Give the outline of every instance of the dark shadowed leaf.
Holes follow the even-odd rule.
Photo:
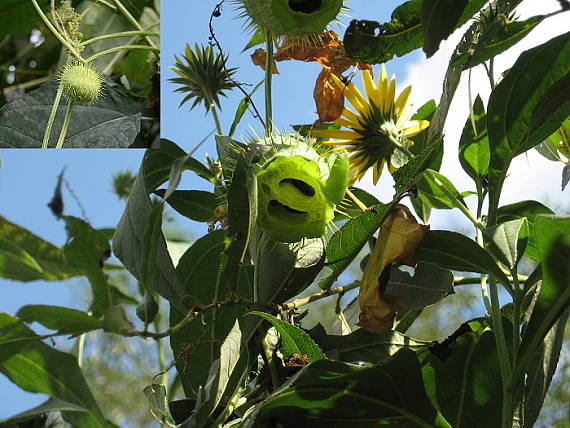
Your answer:
[[[453,287],[453,275],[451,271],[441,268],[434,264],[419,262],[416,267],[413,275],[395,268],[391,269],[390,278],[384,294],[398,297],[399,301],[403,303],[403,310],[418,310],[430,305],[434,304],[450,294],[454,294]]]
[[[89,413],[71,412],[64,412],[64,418],[74,426],[84,428],[107,428],[108,424],[96,403],[79,367],[75,358],[69,354],[54,349],[40,341],[32,330],[28,329],[21,321],[3,312],[0,316],[0,371],[21,388],[27,391],[46,394],[53,398],[74,404],[89,410]]]
[[[74,104],[72,117],[64,144],[64,148],[124,148],[130,146],[139,132],[140,126],[140,119],[143,106],[133,101],[114,87],[104,85],[104,96],[96,104],[86,105]],[[45,129],[55,96],[57,87],[56,82],[50,82],[5,105],[0,111],[0,148],[41,148]],[[49,146],[54,147],[60,131],[67,103],[66,99],[62,98],[54,125]]]
[[[0,15],[2,18],[2,24],[0,27],[0,39],[4,39],[5,36],[10,35],[29,35],[35,24],[41,20],[34,7],[32,2],[17,0],[4,0],[0,8]]]
[[[0,420],[0,426],[11,428],[11,426],[17,427],[22,426],[16,424],[30,420],[48,413],[64,411],[67,412],[88,412],[88,410],[81,406],[55,398],[49,398],[48,400],[33,408],[13,416],[8,419]]]
[[[373,424],[398,422],[401,426],[417,426],[425,428],[442,427],[450,427],[433,407],[426,395],[422,382],[420,367],[415,353],[410,350],[402,349],[391,358],[385,365],[377,367],[366,367],[323,359],[306,366],[248,415],[242,424],[242,428],[262,426],[270,421],[289,426],[330,426],[332,420],[338,427],[369,427]]]
[[[566,186],[570,180],[570,164],[566,164],[563,169],[562,174],[562,191],[564,191]]]
[[[428,58],[432,56],[438,49],[441,42],[449,36],[455,28],[465,8],[470,0],[422,0],[421,18],[423,29],[423,50]]]
[[[55,330],[63,334],[67,333],[75,335],[102,328],[102,322],[94,317],[84,312],[70,308],[57,306],[39,305],[26,305],[19,309],[16,316],[26,323],[37,322],[50,329]]]
[[[165,200],[169,205],[182,215],[190,219],[201,222],[206,222],[210,220],[214,217],[214,211],[220,201],[214,193],[198,190],[176,190]],[[165,192],[162,188],[154,192],[154,193],[164,198]]]
[[[395,187],[398,192],[401,192],[413,180],[422,172],[427,168],[428,168],[438,155],[444,152],[440,152],[442,140],[439,140],[427,148],[396,171],[394,172],[393,176],[395,183]]]
[[[519,219],[508,221],[484,230],[483,233],[488,238],[489,248],[499,261],[505,265],[510,269],[513,269],[523,255],[528,241],[529,231],[528,221],[524,217]]]

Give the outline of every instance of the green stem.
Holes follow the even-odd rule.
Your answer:
[[[272,88],[273,56],[273,37],[270,31],[266,29],[266,55],[265,78],[265,113],[266,136],[271,136],[273,128],[272,113]]]
[[[124,50],[143,50],[156,51],[160,51],[160,49],[155,47],[143,45],[124,45],[105,50],[97,53],[86,59],[88,63],[92,62],[99,58],[109,54]]]
[[[273,387],[275,389],[279,387],[281,383],[278,371],[274,360],[270,350],[269,345],[266,339],[265,335],[261,340],[261,344],[263,351],[262,355],[268,367],[270,374]]]
[[[523,294],[521,293],[521,289],[517,272],[516,265],[511,271],[513,278],[513,287],[514,291],[513,304],[513,333],[512,342],[513,368],[516,367],[517,363],[518,352],[521,338],[520,337],[521,311],[521,302]]]
[[[72,109],[74,102],[71,98],[68,102],[67,107],[65,113],[64,119],[58,140],[56,146],[56,148],[62,148],[66,136],[70,121],[72,113]]]
[[[63,93],[63,89],[62,85],[59,85],[52,107],[45,130],[42,144],[42,148],[48,148],[53,125],[61,99],[62,93]]]
[[[52,76],[45,76],[40,78],[31,80],[26,82],[10,86],[5,88],[3,92],[8,92],[19,89],[27,89],[35,87],[40,85],[52,79]]]
[[[98,3],[106,7],[115,12],[117,11],[117,7],[104,0],[94,0],[95,3]]]
[[[210,109],[212,113],[212,115],[214,119],[215,124],[218,135],[223,135],[223,131],[222,130],[221,125],[217,112],[216,108],[214,103],[212,102],[210,105]]]
[[[121,32],[110,34],[103,35],[89,39],[80,43],[81,46],[86,46],[93,43],[103,40],[115,38],[125,37],[140,36],[146,36],[144,35],[153,36],[160,36],[159,32],[132,30],[134,31],[129,31]]]
[[[130,13],[123,5],[120,0],[114,0],[115,4],[119,10],[125,17],[136,29],[140,31],[144,31],[144,28],[140,24]],[[151,47],[155,48],[156,51],[160,52],[160,50],[149,36],[143,36],[147,42]]]
[[[161,379],[161,384],[166,385],[168,384],[168,372],[165,368],[165,356],[163,346],[161,340],[156,340],[156,346],[157,356],[159,367],[160,374],[162,372]],[[159,333],[160,329],[158,317],[156,317],[153,323],[156,332]]]
[[[67,49],[71,55],[72,55],[82,63],[86,65],[86,60],[81,57],[75,48],[75,47],[70,44],[57,30],[49,19],[44,13],[39,5],[38,6],[37,0],[31,0],[36,10],[46,25],[54,35]]]

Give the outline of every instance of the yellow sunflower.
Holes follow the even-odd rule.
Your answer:
[[[388,82],[386,67],[382,65],[377,84],[373,80],[371,74],[368,70],[362,70],[362,78],[367,97],[365,98],[356,86],[351,83],[346,84],[333,74],[332,76],[336,84],[344,90],[344,96],[356,110],[345,107],[335,123],[349,129],[331,130],[312,130],[311,135],[327,139],[334,139],[340,141],[324,141],[324,145],[336,146],[335,151],[346,150],[350,152],[351,183],[359,180],[369,168],[373,167],[373,183],[377,183],[381,175],[385,162],[387,162],[391,173],[407,162],[409,153],[408,148],[414,143],[408,139],[414,136],[429,126],[429,122],[424,120],[410,120],[411,114],[408,104],[408,100],[411,92],[411,86],[406,87],[395,99],[396,87],[396,80],[394,74]]]

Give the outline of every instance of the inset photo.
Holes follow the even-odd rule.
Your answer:
[[[0,8],[0,148],[147,148],[158,142],[160,130],[160,0],[25,0],[6,0]]]

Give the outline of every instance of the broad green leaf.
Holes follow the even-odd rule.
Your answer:
[[[511,161],[516,156],[537,145],[554,132],[570,113],[570,101],[566,93],[570,80],[570,32],[554,38],[543,44],[522,53],[507,74],[491,94],[488,105],[487,120],[491,155],[489,169],[489,185],[492,192],[504,178]]]
[[[470,0],[423,0],[421,10],[421,19],[423,30],[423,49],[427,58],[431,57],[439,48],[440,43],[448,37],[454,30],[465,8]]]
[[[117,89],[104,84],[104,96],[95,104],[80,105],[76,103],[73,107],[72,117],[63,148],[125,148],[133,144],[140,130],[141,113],[144,107],[132,100]],[[50,82],[5,105],[0,111],[0,148],[41,148],[44,133],[54,100],[57,86],[56,82]],[[54,147],[61,128],[66,107],[66,99],[62,98],[54,124],[49,147]]]
[[[420,107],[419,107],[411,118],[411,120],[424,120],[431,121],[434,114],[437,108],[435,101],[433,99],[428,101]],[[413,144],[409,149],[414,155],[418,155],[423,152],[428,146],[427,136],[428,132],[425,130],[413,137]],[[430,169],[439,170],[441,163],[443,152],[443,144],[439,144],[438,151],[433,157],[429,167]]]
[[[309,239],[304,239],[298,243],[286,244],[273,240],[263,232],[258,230],[252,240],[250,249],[256,268],[256,281],[254,285],[257,291],[258,300],[265,303],[282,303],[295,296],[310,285],[324,266],[324,243],[321,238]]]
[[[458,200],[465,205],[462,196],[449,179],[439,172],[428,169],[422,173],[421,177],[417,183],[418,193],[419,198],[428,206],[438,209],[452,209],[458,207],[457,203],[449,194],[453,195]]]
[[[358,215],[362,214],[362,209],[358,207],[351,197],[345,195],[344,199],[338,207],[337,205],[337,210],[335,213],[335,221],[342,220],[358,216]],[[354,187],[350,187],[350,191],[365,205],[368,207],[381,204],[377,198],[366,191],[362,189]],[[348,218],[346,215],[343,214],[348,214]]]
[[[96,403],[79,367],[75,358],[69,354],[54,349],[40,341],[33,331],[29,329],[19,320],[5,313],[0,313],[0,371],[21,388],[27,391],[46,394],[53,398],[77,405],[88,410],[88,413],[73,412],[64,412],[64,418],[74,426],[82,428],[107,428],[108,424]]]
[[[453,66],[461,66],[465,69],[478,65],[494,57],[507,50],[521,40],[533,30],[545,18],[544,14],[530,18],[524,21],[511,21],[506,23],[504,27],[497,25],[493,27],[500,29],[497,31],[491,31],[483,34],[471,48],[469,51],[460,53],[453,61]]]
[[[209,309],[169,337],[174,355],[182,356],[176,360],[176,365],[186,396],[193,397],[199,386],[206,384],[209,369],[220,356],[220,345],[229,333],[236,319],[246,312],[242,304]],[[178,263],[176,271],[184,290],[185,300],[184,307],[208,304],[215,301],[222,301],[230,296],[230,285],[223,273],[222,259],[225,247],[225,234],[223,230],[217,230],[200,238],[187,250]],[[239,296],[248,299],[252,296],[252,280],[249,269],[241,269],[237,291]],[[170,325],[174,326],[184,318],[184,313],[171,305]]]
[[[469,116],[466,121],[463,130],[459,143],[459,160],[465,172],[477,183],[481,183],[483,178],[487,175],[490,157],[488,136],[487,134],[486,115],[483,102],[478,94],[473,106],[473,117]]]
[[[62,334],[71,334],[75,335],[102,328],[102,322],[96,318],[84,312],[75,309],[59,306],[37,305],[26,305],[18,310],[16,316],[26,323],[38,322],[49,329],[56,330]]]
[[[199,176],[208,180],[208,181],[215,182],[215,175],[205,166],[200,162],[195,159],[189,154],[185,154],[176,158],[172,162],[168,179],[169,183],[163,198],[168,199],[178,186],[181,179],[182,172],[186,170],[192,170]],[[201,145],[210,137],[213,131],[196,144],[198,148]]]
[[[23,281],[31,281],[39,279],[51,281],[57,281],[80,275],[79,271],[67,263],[63,249],[49,243],[22,227],[9,221],[4,217],[0,216],[0,277]]]
[[[434,264],[419,262],[416,267],[413,275],[403,271],[393,268],[391,271],[389,281],[383,294],[396,296],[403,305],[403,310],[419,310],[436,303],[449,295],[454,293],[453,286],[454,277],[451,271],[441,268]]]
[[[445,268],[456,271],[475,272],[493,274],[504,284],[508,284],[509,280],[494,261],[489,253],[474,241],[459,233],[442,230],[429,230],[418,247],[417,259],[429,263],[433,263]]]
[[[81,406],[55,398],[49,398],[48,400],[33,408],[13,416],[7,419],[0,420],[0,426],[4,426],[8,428],[13,424],[14,427],[19,427],[18,423],[24,422],[39,417],[48,413],[64,411],[65,412],[88,412],[88,410]]]
[[[428,168],[436,156],[440,153],[441,144],[442,140],[436,142],[427,148],[400,168],[394,172],[393,176],[397,192],[403,191],[410,183],[413,180],[421,173]]]
[[[111,250],[109,243],[104,234],[93,228],[87,223],[79,218],[68,216],[64,216],[68,233],[72,240],[65,245],[64,250],[66,259],[70,265],[79,270],[87,277],[91,285],[92,297],[93,298],[90,309],[95,317],[100,317],[107,309],[111,303],[110,298],[109,285],[106,274],[103,269],[104,262],[110,255]]]
[[[536,421],[543,406],[544,400],[557,367],[564,340],[564,332],[568,319],[570,313],[567,309],[563,315],[559,318],[551,329],[547,334],[539,348],[534,354],[526,371],[526,379],[524,389],[524,428],[532,428]]]
[[[489,248],[499,261],[505,265],[511,270],[516,266],[523,255],[528,241],[529,233],[529,226],[525,217],[519,219],[508,221],[486,229],[483,232],[488,239]]]
[[[145,266],[144,241],[145,235],[152,211],[152,204],[148,195],[149,191],[145,183],[146,172],[151,172],[147,166],[147,161],[153,152],[151,148],[147,153],[134,184],[123,214],[116,229],[113,239],[113,251],[115,255],[123,264],[137,279],[141,280]],[[156,269],[154,277],[147,282],[146,286],[155,291],[180,310],[184,310],[182,299],[184,292],[176,274],[172,261],[168,253],[163,235],[161,233],[156,242]],[[150,165],[157,166],[156,162]]]
[[[4,39],[5,36],[10,35],[29,35],[34,27],[41,19],[33,5],[30,1],[12,0],[4,0],[0,8],[0,15],[2,18],[2,24],[0,27],[0,39]]]
[[[157,64],[154,60],[155,54],[147,50],[131,50],[119,64],[117,70],[127,78],[129,89],[134,92],[140,97],[148,97],[152,90],[153,86],[153,76],[157,70]],[[142,42],[138,44],[144,44]]]
[[[536,201],[530,200],[527,200],[503,206],[498,209],[497,222],[501,223],[522,218],[526,218],[528,223],[529,231],[529,237],[524,255],[536,261],[540,261],[537,247],[537,243],[535,229],[534,225],[536,216],[540,214],[554,214],[554,212],[544,205]]]
[[[296,326],[281,320],[265,312],[253,311],[250,314],[259,316],[270,322],[276,329],[281,337],[283,348],[283,355],[286,360],[295,354],[306,355],[311,362],[326,358],[324,354],[317,344],[310,338],[308,334]]]
[[[221,164],[224,178],[224,179],[230,183],[233,172],[235,166],[242,153],[247,150],[247,146],[226,136],[215,135],[216,143],[216,148],[219,160]]]
[[[332,237],[327,245],[326,252],[328,267],[335,271],[342,271],[351,263],[354,258],[360,251],[372,235],[378,228],[388,213],[388,205],[377,205],[372,207],[358,216],[350,220],[337,231]]]
[[[561,317],[570,304],[570,217],[561,217],[538,215],[536,219],[535,226],[543,278],[538,297],[523,335],[519,352],[518,364],[514,367],[511,384],[516,384],[528,366],[534,353],[556,321]]]
[[[359,62],[373,64],[385,62],[392,59],[394,55],[401,56],[424,45],[424,30],[422,26],[422,4],[422,0],[410,0],[397,7],[391,15],[391,21],[381,24],[375,21],[359,20],[353,20],[346,31],[344,37],[344,46],[349,56]],[[449,29],[449,33],[466,22],[485,4],[485,0],[470,0],[456,21],[453,27]]]
[[[379,424],[397,424],[402,427],[415,426],[426,428],[435,428],[450,427],[432,406],[425,392],[422,381],[420,368],[415,352],[403,348],[391,358],[385,365],[377,367],[366,367],[323,359],[312,363],[302,369],[279,389],[260,404],[245,419],[241,426],[243,428],[262,426],[270,421],[287,426],[329,426],[333,423],[340,427],[368,427]]]
[[[176,190],[165,200],[169,205],[182,215],[192,220],[202,222],[206,222],[210,220],[214,217],[214,211],[219,203],[219,199],[214,193],[198,190]],[[154,193],[164,198],[165,192],[162,188],[154,192]]]
[[[428,342],[418,341],[395,331],[391,331],[381,334],[377,334],[369,332],[364,329],[358,329],[347,335],[327,335],[322,337],[314,338],[323,349],[328,358],[341,361],[355,363],[359,361],[365,361],[377,365],[386,363],[392,355],[402,348],[408,348],[413,350],[417,350],[429,343]]]
[[[223,397],[232,397],[236,390],[247,376],[248,372],[247,367],[248,352],[241,347],[246,347],[246,343],[243,342],[242,333],[240,329],[240,324],[236,319],[231,330],[221,345],[220,357],[212,366],[208,377],[208,381],[204,390],[204,399],[202,402],[199,397],[196,407],[189,419],[182,424],[181,428],[193,428],[208,427],[212,426],[208,418],[220,403]]]
[[[497,384],[500,380],[499,362],[493,333],[475,321],[464,325],[456,332],[442,343],[418,351],[418,357],[422,365],[422,374],[427,393],[432,402],[452,426],[479,427],[497,427],[501,425],[501,411],[502,395],[501,388],[497,388]]]
[[[166,388],[161,384],[154,384],[146,386],[143,391],[149,402],[149,406],[154,418],[159,420],[161,426],[165,426],[174,428],[176,425],[174,420],[170,412],[167,399]]]
[[[142,250],[143,256],[143,266],[141,270],[141,274],[139,279],[143,286],[148,290],[149,284],[154,278],[156,271],[158,250],[160,238],[163,237],[162,232],[163,209],[164,205],[163,203],[155,203],[148,218],[148,223],[143,236],[143,246]]]

